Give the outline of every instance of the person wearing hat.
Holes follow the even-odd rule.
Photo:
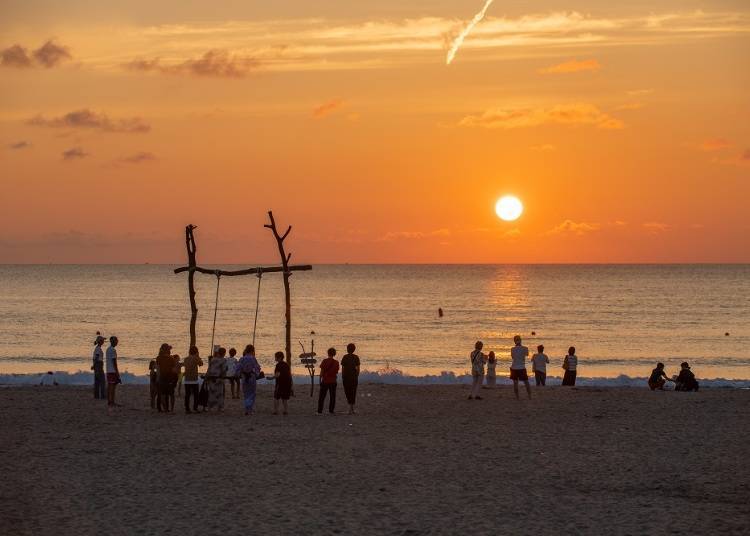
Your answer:
[[[681,364],[681,370],[675,381],[675,391],[698,391],[699,387],[699,384],[690,368],[689,364],[686,361]]]
[[[172,347],[167,343],[163,343],[159,349],[159,353],[156,359],[158,389],[159,390],[157,408],[158,411],[171,412],[174,408],[174,390],[177,378],[177,374],[174,357],[171,354]]]
[[[98,332],[94,343],[93,360],[91,368],[94,372],[94,399],[107,399],[106,388],[107,383],[104,368],[104,353],[102,346],[106,339]]]

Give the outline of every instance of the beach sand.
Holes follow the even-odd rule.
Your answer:
[[[747,533],[750,516],[750,391],[716,389],[698,393],[652,392],[642,389],[548,387],[534,390],[535,399],[515,401],[511,387],[483,391],[484,401],[467,401],[468,386],[360,385],[360,415],[316,416],[307,386],[298,386],[287,417],[271,415],[271,386],[261,386],[256,417],[243,417],[240,400],[228,400],[225,414],[184,415],[178,398],[176,415],[160,415],[149,410],[147,386],[121,386],[118,399],[124,406],[108,417],[104,402],[91,399],[91,389],[71,387],[17,387],[0,389],[0,444],[4,456],[0,486],[0,525],[4,534],[411,534],[680,534]],[[339,385],[339,411],[346,412],[343,390]]]

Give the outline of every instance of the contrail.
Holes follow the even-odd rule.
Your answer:
[[[462,44],[466,36],[469,34],[476,24],[480,22],[484,17],[487,10],[494,0],[487,0],[482,10],[473,17],[473,18],[454,40],[448,52],[446,60],[446,65],[451,64],[458,50]]]

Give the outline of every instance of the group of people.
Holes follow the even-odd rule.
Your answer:
[[[681,369],[679,373],[671,378],[666,375],[664,363],[659,362],[652,371],[648,381],[648,385],[651,390],[664,390],[666,383],[670,382],[674,383],[674,391],[698,391],[699,387],[699,383],[696,379],[694,374],[691,370],[690,365],[686,362],[681,362]]]
[[[497,359],[494,351],[490,351],[486,356],[482,351],[484,346],[482,341],[476,341],[474,350],[470,353],[470,359],[472,374],[472,388],[468,399],[473,400],[481,400],[480,391],[486,378],[486,385],[493,388],[496,384],[496,373]],[[514,345],[510,351],[511,364],[510,369],[510,378],[513,382],[515,397],[519,399],[519,381],[524,383],[528,397],[531,398],[531,389],[525,361],[529,356],[529,349],[522,344],[522,338],[518,334],[514,338]],[[547,366],[550,362],[549,357],[544,352],[544,345],[539,345],[536,352],[530,359],[536,385],[541,387],[546,385]],[[562,386],[575,386],[578,364],[575,347],[571,346],[563,361],[562,366],[564,370]],[[488,368],[485,376],[485,364]]]
[[[238,360],[236,348],[214,347],[213,354],[209,357],[205,374],[198,370],[205,365],[197,347],[191,346],[187,356],[183,359],[177,354],[173,354],[171,345],[164,343],[159,348],[158,355],[149,362],[150,398],[151,408],[168,414],[174,411],[175,391],[184,385],[184,409],[187,414],[211,410],[224,411],[227,382],[230,386],[231,398],[239,398],[242,393],[245,416],[254,413],[258,380],[266,377],[255,354],[255,347],[249,343]],[[354,414],[360,366],[360,358],[355,354],[356,346],[350,342],[340,364],[336,357],[336,348],[330,348],[320,364],[320,384],[317,414],[321,414],[327,397],[329,414],[334,414],[336,403],[337,380],[340,369],[350,414]],[[115,406],[115,388],[121,381],[117,364],[117,337],[110,337],[110,346],[106,351],[106,360],[102,346],[106,340],[97,332],[92,367],[94,374],[94,398],[105,397],[104,384],[108,385],[106,394],[110,406]],[[285,354],[280,351],[274,354],[275,366],[273,374],[274,386],[274,414],[278,414],[280,409],[284,415],[288,414],[288,402],[293,393],[291,366],[285,361]]]

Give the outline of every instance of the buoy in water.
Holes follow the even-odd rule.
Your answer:
[[[532,331],[531,334],[532,336],[536,336],[536,332],[534,331]]]
[[[725,336],[730,336],[730,334],[731,333],[727,332],[726,331]]]
[[[441,319],[444,315],[443,310],[444,309],[440,308],[438,310],[438,315]]]

